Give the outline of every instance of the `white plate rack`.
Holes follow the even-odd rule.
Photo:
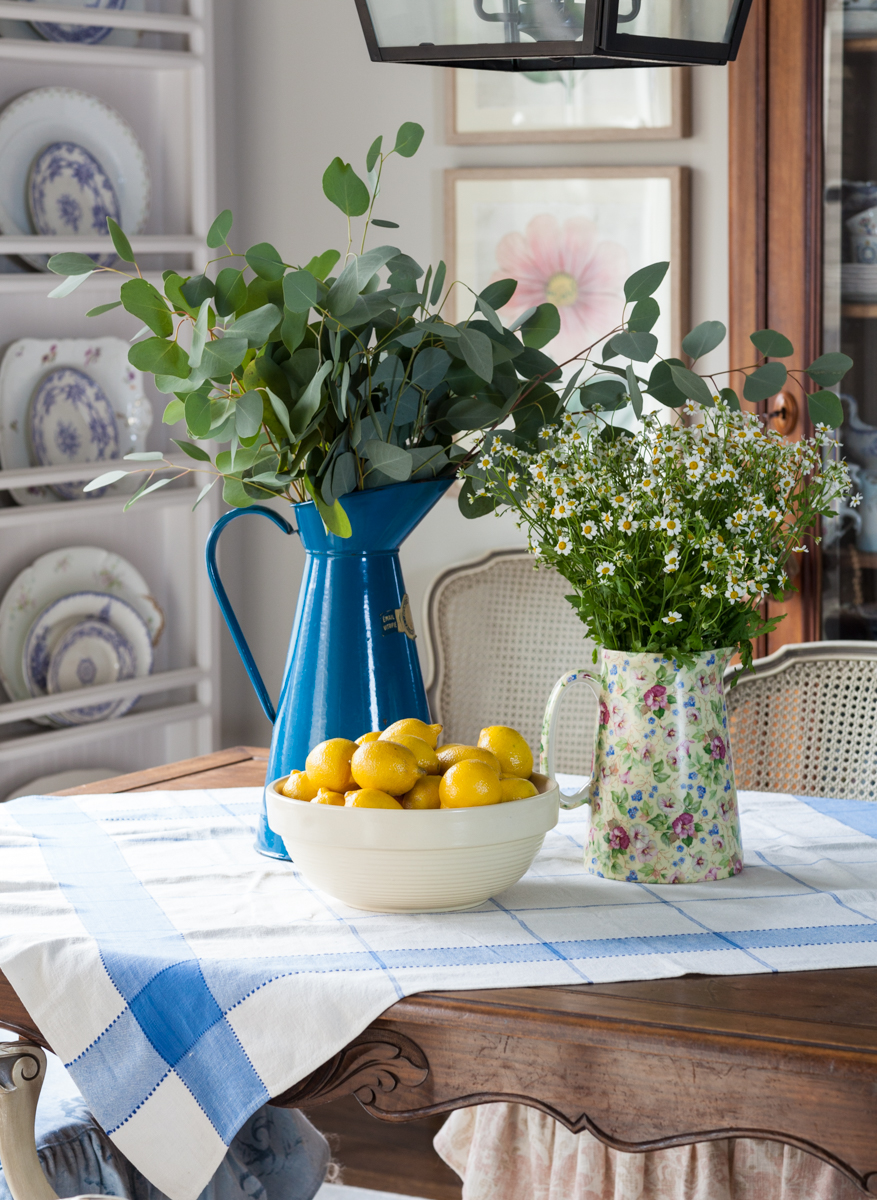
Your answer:
[[[0,595],[20,570],[41,554],[66,545],[99,545],[127,557],[146,577],[168,620],[151,676],[89,689],[90,703],[139,695],[140,703],[124,718],[51,730],[32,723],[32,718],[59,709],[57,696],[9,703],[0,689],[0,796],[39,774],[99,763],[123,772],[212,751],[218,744],[218,616],[204,567],[204,542],[219,509],[218,487],[192,512],[204,475],[197,473],[144,498],[124,515],[125,496],[116,495],[30,506],[0,506]],[[152,176],[152,205],[145,231],[130,240],[154,283],[166,266],[196,273],[207,262],[206,232],[215,214],[212,0],[162,0],[163,12],[100,11],[99,24],[141,33],[137,46],[92,45],[0,36],[0,107],[33,87],[74,87],[98,96],[128,120],[145,151]],[[86,310],[117,295],[118,276],[94,275],[63,301],[46,299],[57,278],[47,273],[0,273],[0,351],[19,337],[131,336],[133,326],[121,309],[89,321]],[[0,235],[0,256],[106,251],[106,239]],[[0,470],[0,491],[74,481],[97,473],[92,465]],[[19,0],[0,0],[0,19],[58,21],[67,24],[97,24],[94,10],[23,3]],[[159,423],[166,398],[152,391],[154,419],[149,448],[167,449],[168,430]],[[177,465],[197,465],[175,454],[167,457]],[[100,463],[107,470],[129,464]]]

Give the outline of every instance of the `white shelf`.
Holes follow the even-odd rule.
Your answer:
[[[0,762],[8,762],[17,758],[34,755],[43,756],[60,748],[95,742],[109,737],[120,738],[137,731],[159,725],[178,724],[212,716],[211,706],[197,701],[177,705],[165,706],[140,713],[136,712],[118,719],[55,730],[47,730],[41,727],[34,727],[34,732],[23,736],[0,741]]]
[[[121,772],[214,750],[218,743],[218,612],[204,568],[203,546],[219,507],[218,485],[193,513],[196,496],[211,472],[174,449],[170,465],[193,473],[143,498],[127,513],[122,512],[129,495],[115,490],[102,497],[0,508],[0,596],[22,568],[47,551],[87,543],[122,555],[141,571],[166,615],[167,625],[156,651],[155,674],[88,690],[88,704],[136,694],[144,698],[131,715],[59,730],[30,724],[32,718],[83,702],[55,696],[0,704],[0,792],[43,772],[108,763]],[[210,254],[203,239],[217,211],[215,200],[212,0],[188,0],[188,14],[39,6],[39,20],[142,31],[146,43],[135,46],[87,45],[0,37],[0,105],[34,87],[74,87],[97,95],[130,123],[151,165],[152,199],[149,233],[129,237],[138,259],[152,256],[146,278],[161,287],[160,265],[187,264],[186,275],[202,269]],[[96,337],[111,330],[130,337],[121,308],[100,322],[86,319],[87,309],[117,297],[124,274],[96,271],[67,299],[47,301],[61,278],[49,272],[0,273],[0,344],[22,337]],[[0,471],[0,491],[88,480],[112,470],[166,473],[163,463],[108,462]],[[0,256],[45,255],[62,252],[107,253],[108,238],[0,235]],[[17,0],[0,0],[0,19],[33,20],[36,7]]]
[[[88,688],[61,696],[53,695],[21,701],[0,704],[0,726],[62,710],[83,703],[93,705],[128,697],[134,694],[141,696],[195,686],[210,676],[205,668],[189,667],[117,682],[97,687]],[[0,739],[0,751],[4,745]]]

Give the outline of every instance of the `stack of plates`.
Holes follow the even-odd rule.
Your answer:
[[[137,30],[119,29],[98,25],[79,25],[39,20],[19,21],[6,19],[0,21],[0,34],[4,36],[30,40],[42,38],[52,41],[91,44],[101,43],[130,46],[136,45],[138,39]],[[144,11],[145,0],[22,0],[23,3],[51,4],[55,7],[81,8],[112,10]]]
[[[153,668],[153,648],[163,631],[164,617],[140,573],[122,557],[95,547],[82,546],[63,549],[41,556],[15,579],[0,603],[0,678],[11,702],[60,694],[148,675]],[[42,725],[71,726],[122,716],[137,703],[138,695],[99,704],[62,709],[35,720]]]
[[[105,218],[112,216],[128,235],[142,232],[148,217],[151,179],[145,155],[130,125],[114,110],[97,97],[72,88],[45,87],[25,93],[10,103],[0,114],[0,232],[12,235],[110,236]],[[47,270],[47,254],[25,254],[20,257],[36,270]],[[116,257],[112,254],[92,256],[98,265],[111,265]]]
[[[846,301],[864,303],[877,302],[877,264],[863,263],[843,263],[841,267],[841,282],[842,298]]]
[[[0,365],[0,465],[7,470],[38,466],[53,466],[101,462],[145,449],[146,437],[152,422],[152,409],[143,392],[143,375],[127,362],[128,343],[109,337],[93,339],[20,339],[10,345]],[[85,480],[12,491],[15,500],[22,505],[53,503],[59,499],[89,500],[105,494],[106,489],[83,493]],[[134,475],[109,489],[130,493],[143,477]],[[89,477],[94,478],[101,470],[95,469]]]

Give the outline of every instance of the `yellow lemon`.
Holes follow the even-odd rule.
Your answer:
[[[375,789],[394,795],[401,795],[410,790],[422,772],[418,769],[416,757],[408,747],[380,739],[357,748],[350,762],[353,778],[360,788]]]
[[[497,772],[483,762],[467,759],[452,765],[441,778],[439,793],[442,808],[456,808],[489,805],[499,803],[501,799],[501,785]]]
[[[486,749],[460,744],[449,744],[439,747],[436,752],[442,774],[453,766],[463,761],[470,760],[479,762],[490,767],[498,777],[503,772],[497,757]]]
[[[526,741],[520,733],[509,727],[497,725],[482,729],[478,739],[478,746],[492,752],[500,763],[502,772],[526,779],[533,773],[533,755]]]
[[[440,798],[440,777],[435,774],[429,774],[419,779],[414,785],[412,789],[400,798],[400,803],[404,809],[437,809],[441,807]]]
[[[416,718],[407,718],[395,722],[388,726],[380,735],[382,740],[397,741],[397,735],[410,735],[425,741],[430,748],[435,749],[438,739],[443,727],[439,724],[429,725]]]
[[[336,806],[345,806],[345,796],[339,792],[322,788],[317,793],[314,799],[313,803],[326,804]]]
[[[404,746],[411,750],[415,757],[419,770],[431,775],[438,775],[440,771],[439,763],[436,751],[420,738],[406,734],[398,734],[392,739],[392,743]]]
[[[507,776],[500,780],[501,799],[503,803],[530,797],[538,794],[537,787],[529,780],[511,776]]]
[[[318,788],[304,771],[291,771],[287,779],[280,789],[284,796],[304,801],[312,801],[317,794]]]
[[[382,790],[371,788],[364,788],[347,794],[349,798],[345,801],[346,806],[372,808],[401,810],[402,806],[399,802],[386,792]]]
[[[355,742],[342,738],[334,738],[323,742],[314,747],[309,754],[306,761],[306,769],[308,777],[317,787],[343,793],[350,786],[350,764],[352,756],[357,747]]]
[[[356,739],[356,745],[359,746],[378,740],[381,736],[380,731],[373,731],[362,734],[359,738]]]

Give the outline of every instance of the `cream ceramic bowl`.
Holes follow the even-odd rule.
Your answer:
[[[529,868],[542,845],[545,834],[557,824],[560,792],[555,781],[536,773],[531,777],[540,794],[523,800],[475,808],[401,811],[339,807],[285,798],[278,790],[286,777],[266,786],[267,823],[281,836],[295,865],[315,887],[355,908],[380,912],[431,912],[473,908],[517,882]]]

